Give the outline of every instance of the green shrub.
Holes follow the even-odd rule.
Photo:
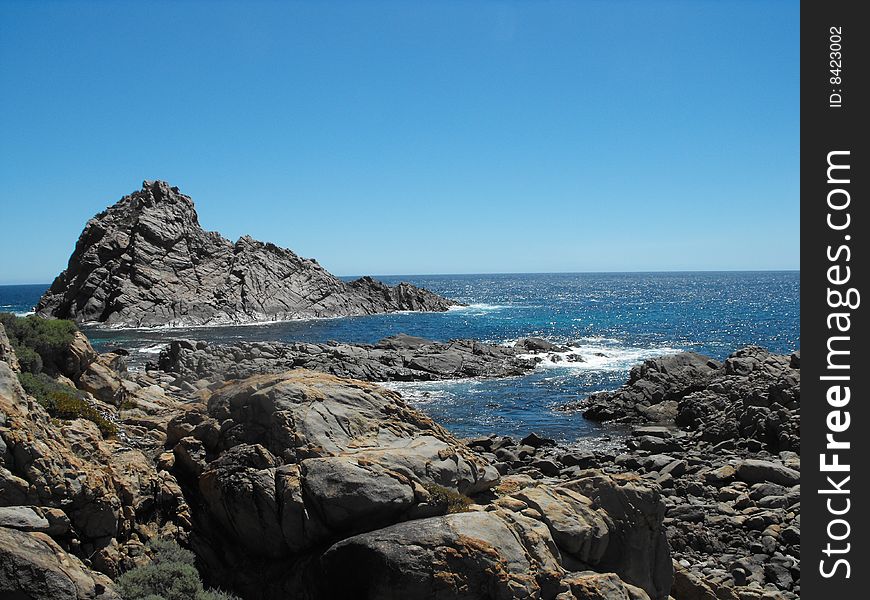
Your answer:
[[[49,395],[55,406],[56,416],[63,419],[71,419],[84,418],[96,424],[101,433],[105,437],[111,437],[117,434],[117,426],[113,423],[105,418],[85,399],[73,394],[65,392],[54,392]]]
[[[87,400],[84,393],[72,387],[59,383],[43,373],[35,374],[27,372],[22,372],[17,374],[20,382],[25,391],[47,410],[51,418],[70,419],[84,418],[95,423],[103,436],[108,437],[114,436],[117,432],[116,425],[102,416]]]
[[[433,503],[447,506],[447,513],[451,513],[468,512],[470,505],[474,503],[471,498],[452,489],[440,485],[429,483],[424,483],[423,486],[429,493],[432,498]]]
[[[237,596],[220,590],[210,589],[197,594],[194,600],[240,600]]]
[[[20,369],[25,372],[37,374],[41,373],[43,369],[43,362],[41,356],[33,349],[25,346],[23,347],[14,348],[19,362]]]
[[[25,317],[19,317],[9,313],[0,313],[0,321],[3,325],[13,347],[21,362],[22,354],[29,357],[26,365],[22,362],[22,369],[32,373],[39,373],[44,368],[53,373],[58,371],[63,364],[69,347],[73,340],[73,336],[77,329],[75,324],[68,320],[46,319],[32,315]],[[34,352],[39,355],[42,363],[35,363],[30,356],[30,352]]]
[[[153,558],[153,562],[160,563],[180,563],[194,565],[196,558],[193,552],[181,547],[175,540],[160,538],[154,538],[148,544],[154,554]]]
[[[199,575],[195,568],[189,564],[165,562],[151,564],[133,569],[121,575],[117,581],[119,590],[124,600],[141,600],[153,594],[168,600],[189,600],[196,597],[203,590]]]
[[[217,590],[205,590],[194,566],[195,556],[192,552],[181,547],[173,540],[155,539],[148,543],[154,554],[150,564],[132,569],[119,577],[117,581],[119,590],[124,600],[239,600],[236,596]]]

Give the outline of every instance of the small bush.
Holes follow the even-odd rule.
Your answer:
[[[52,372],[57,372],[64,361],[67,352],[77,328],[73,322],[68,320],[46,319],[32,315],[25,317],[19,317],[9,313],[0,313],[0,320],[21,363],[22,354],[29,356],[31,351],[39,355],[41,362],[37,364],[29,358],[26,365],[22,363],[22,370],[37,374],[44,368]]]
[[[133,569],[121,575],[117,581],[119,590],[124,600],[142,600],[150,596],[156,595],[166,600],[189,600],[196,597],[203,590],[199,575],[195,568],[189,564],[165,562],[154,563]]]
[[[181,547],[173,540],[155,539],[148,543],[154,554],[150,564],[132,569],[119,577],[117,581],[119,590],[124,600],[239,600],[236,596],[217,590],[205,590],[194,566],[195,556],[192,552]]]
[[[17,374],[20,382],[25,391],[47,410],[51,418],[70,419],[84,418],[95,423],[103,436],[108,437],[114,436],[117,432],[117,428],[114,423],[104,418],[87,400],[83,393],[76,389],[57,382],[50,377],[43,373],[35,374],[27,372]]]
[[[41,356],[34,350],[32,348],[19,346],[15,350],[21,370],[28,373],[38,374],[42,372],[43,368],[43,362]]]
[[[156,563],[180,563],[194,565],[196,559],[195,554],[191,551],[181,547],[178,543],[170,539],[158,538],[154,538],[149,542],[149,546],[154,554],[152,561]]]
[[[474,503],[471,498],[452,489],[435,484],[427,483],[423,487],[429,492],[433,502],[437,504],[446,505],[448,513],[468,512],[470,505]]]
[[[240,600],[237,596],[220,590],[210,589],[197,594],[195,600]]]
[[[59,418],[68,419],[84,418],[96,424],[101,433],[105,437],[110,437],[117,434],[117,426],[113,423],[105,418],[86,400],[76,395],[65,392],[54,392],[49,396],[55,405],[56,414]]]

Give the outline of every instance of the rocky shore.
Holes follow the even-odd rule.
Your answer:
[[[232,324],[372,314],[400,311],[444,311],[458,303],[404,282],[392,288],[367,276],[347,283],[326,272],[315,260],[302,258],[289,250],[245,236],[234,243],[215,232],[203,231],[191,199],[164,181],[144,181],[142,189],[122,199],[88,221],[63,272],[55,280],[35,308],[38,315],[117,327],[190,326]]]
[[[535,340],[510,349],[467,342],[435,345],[427,340],[394,337],[368,348],[350,346],[331,356],[329,344],[310,351],[282,345],[258,363],[262,345],[249,345],[235,373],[226,368],[233,351],[178,341],[160,362],[171,371],[127,372],[123,352],[97,354],[77,331],[57,365],[56,381],[79,394],[94,411],[85,418],[52,417],[22,386],[15,349],[0,329],[0,594],[27,592],[30,599],[120,598],[119,576],[153,560],[155,539],[172,539],[193,550],[203,580],[247,598],[524,598],[660,600],[799,598],[800,466],[794,416],[799,414],[799,356],[780,357],[752,348],[737,352],[721,364],[695,356],[667,357],[639,366],[615,396],[613,420],[648,421],[651,406],[676,404],[671,418],[662,410],[656,424],[638,424],[623,453],[578,451],[532,434],[519,441],[499,436],[460,441],[393,392],[365,379],[459,376],[468,368],[490,377],[532,367]],[[573,409],[600,410],[605,397],[597,396]],[[115,428],[98,428],[93,419],[106,421]],[[766,417],[749,428],[750,415]]]
[[[244,342],[228,345],[210,344],[204,341],[173,340],[160,354],[156,365],[148,365],[176,377],[176,385],[196,384],[200,387],[218,381],[242,378],[257,374],[280,373],[293,368],[303,368],[350,378],[376,382],[399,381],[423,381],[471,377],[505,377],[526,374],[544,359],[569,350],[539,338],[524,338],[509,346],[488,344],[472,340],[455,340],[440,342],[402,334],[382,339],[374,345],[331,342],[322,344],[306,343]]]

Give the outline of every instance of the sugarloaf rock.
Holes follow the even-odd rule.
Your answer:
[[[457,303],[405,282],[392,288],[367,276],[348,283],[332,275],[312,259],[301,258],[289,250],[245,236],[233,243],[216,232],[202,230],[192,199],[163,181],[145,181],[141,190],[127,196],[88,221],[69,260],[68,267],[55,280],[35,309],[40,315],[119,327],[183,326],[235,324],[321,317],[353,316],[401,311],[444,311]]]

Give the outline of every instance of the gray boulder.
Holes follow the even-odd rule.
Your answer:
[[[504,517],[490,512],[470,512],[437,517],[400,524],[346,539],[332,546],[321,558],[326,592],[323,597],[395,600],[453,598],[458,600],[535,598],[555,596],[561,571],[555,562],[543,563],[533,557],[522,543],[522,538]]]
[[[770,482],[784,486],[793,486],[800,483],[800,472],[785,466],[780,463],[771,461],[751,459],[747,459],[740,462],[736,468],[736,474],[738,478],[749,483],[753,483]]]

